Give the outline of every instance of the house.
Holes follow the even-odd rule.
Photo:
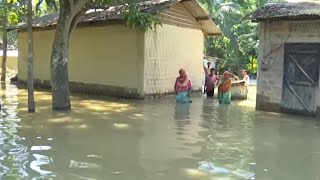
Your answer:
[[[319,67],[320,55],[320,4],[316,2],[309,2],[293,3],[283,2],[281,3],[268,3],[254,12],[250,17],[256,22],[260,22],[260,32],[259,63],[257,85],[257,92],[256,109],[261,110],[279,112],[284,112],[311,115],[317,115],[320,111]]]
[[[18,51],[14,50],[7,50],[7,56],[6,67],[9,69],[13,71],[17,71],[18,69]],[[3,50],[0,50],[0,60],[2,60],[3,54]]]
[[[69,70],[70,90],[73,91],[136,98],[142,98],[146,96],[163,94],[173,92],[173,84],[180,68],[185,68],[193,83],[193,90],[201,90],[203,69],[202,63],[204,48],[204,37],[221,35],[221,31],[197,2],[196,0],[158,0],[144,2],[138,5],[140,10],[157,16],[162,25],[153,30],[149,30],[145,33],[135,29],[130,29],[124,25],[124,17],[119,6],[115,6],[102,10],[89,10],[81,21],[79,25],[71,35],[69,55]],[[38,86],[50,88],[50,58],[54,35],[55,26],[58,18],[58,14],[52,14],[34,20],[34,77]],[[27,79],[27,57],[28,37],[24,24],[9,28],[8,30],[19,29],[18,37],[19,57],[18,69],[20,81],[25,83]]]

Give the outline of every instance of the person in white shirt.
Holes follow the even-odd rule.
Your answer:
[[[247,70],[243,70],[243,80],[244,80],[247,87],[247,92],[249,90],[250,76],[249,78],[248,71]]]

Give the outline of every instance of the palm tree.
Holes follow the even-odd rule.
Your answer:
[[[201,0],[199,1],[208,12],[211,18],[212,18],[222,31],[225,36],[229,39],[234,49],[238,51],[239,50],[239,46],[238,42],[237,37],[233,32],[232,29],[234,25],[239,23],[241,20],[241,15],[240,17],[241,11],[241,7],[239,4],[231,2],[225,2],[221,0]],[[212,42],[212,38],[209,38],[209,42]]]

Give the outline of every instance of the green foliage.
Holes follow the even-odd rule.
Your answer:
[[[91,2],[91,6],[104,6],[102,7],[113,5],[123,5],[123,11],[126,23],[126,26],[131,27],[129,28],[137,29],[141,31],[145,32],[149,29],[155,29],[157,25],[161,25],[157,17],[148,13],[142,12],[139,9],[138,4],[143,0],[94,0],[92,1]]]
[[[138,8],[135,8],[125,13],[125,17],[126,25],[131,28],[142,30],[140,31],[145,32],[149,29],[157,28],[156,27],[157,25],[161,25],[158,20],[157,17],[150,14],[145,13],[135,10]]]
[[[23,0],[9,0],[5,1],[1,1],[0,4],[0,10],[1,22],[0,33],[2,34],[4,30],[6,27],[4,26],[8,26],[16,24],[21,21],[24,17],[24,13]],[[13,31],[9,33],[8,34],[8,45],[11,46],[15,44],[16,44],[17,38],[17,32]],[[3,17],[6,17],[6,22],[4,21]]]
[[[57,12],[59,8],[59,4],[58,0],[36,0],[34,4],[35,4],[35,12],[36,16],[42,16],[46,14]]]
[[[1,1],[0,4],[0,16],[3,17],[7,17],[7,20],[8,24],[15,24],[19,21],[19,17],[18,16],[20,15],[18,6],[17,5],[17,0],[10,0],[6,1]],[[3,24],[1,23],[2,25],[0,26],[3,26]]]
[[[14,24],[18,23],[19,19],[18,15],[16,14],[18,13],[12,12],[8,12],[8,22],[9,20],[10,24]]]
[[[200,2],[209,12],[217,24],[226,36],[222,37],[207,38],[206,43],[206,51],[208,56],[217,56],[219,59],[218,66],[222,69],[228,69],[232,71],[239,71],[242,69],[248,69],[252,73],[256,73],[257,69],[258,43],[259,45],[258,36],[258,25],[248,20],[244,20],[244,17],[268,1],[266,0],[200,0]]]
[[[247,70],[250,72],[252,73],[250,74],[256,74],[257,72],[258,65],[258,61],[256,57],[250,56],[247,64],[246,65]]]

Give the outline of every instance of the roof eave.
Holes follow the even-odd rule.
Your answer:
[[[115,25],[124,24],[124,20],[120,19],[116,19],[114,20],[102,21],[98,21],[82,22],[78,24],[77,28],[82,28],[95,26],[94,27],[113,25]],[[54,25],[51,25],[43,27],[33,27],[33,31],[51,30],[56,28],[56,24],[52,24]],[[26,28],[17,28],[19,29],[14,29],[8,30],[7,28],[7,31],[18,30],[23,32],[26,31]]]
[[[189,12],[200,25],[201,26],[204,33],[208,36],[213,36],[222,35],[222,33],[218,26],[215,23],[211,18],[203,9],[199,3],[195,0],[180,0],[180,2]]]
[[[207,33],[204,35],[209,36],[223,36],[223,33],[222,32],[218,32],[216,33]]]
[[[309,21],[320,20],[320,15],[301,15],[299,16],[291,16],[275,17],[261,17],[251,18],[252,22],[261,22],[269,20],[270,21],[300,21],[304,20],[305,21]]]

